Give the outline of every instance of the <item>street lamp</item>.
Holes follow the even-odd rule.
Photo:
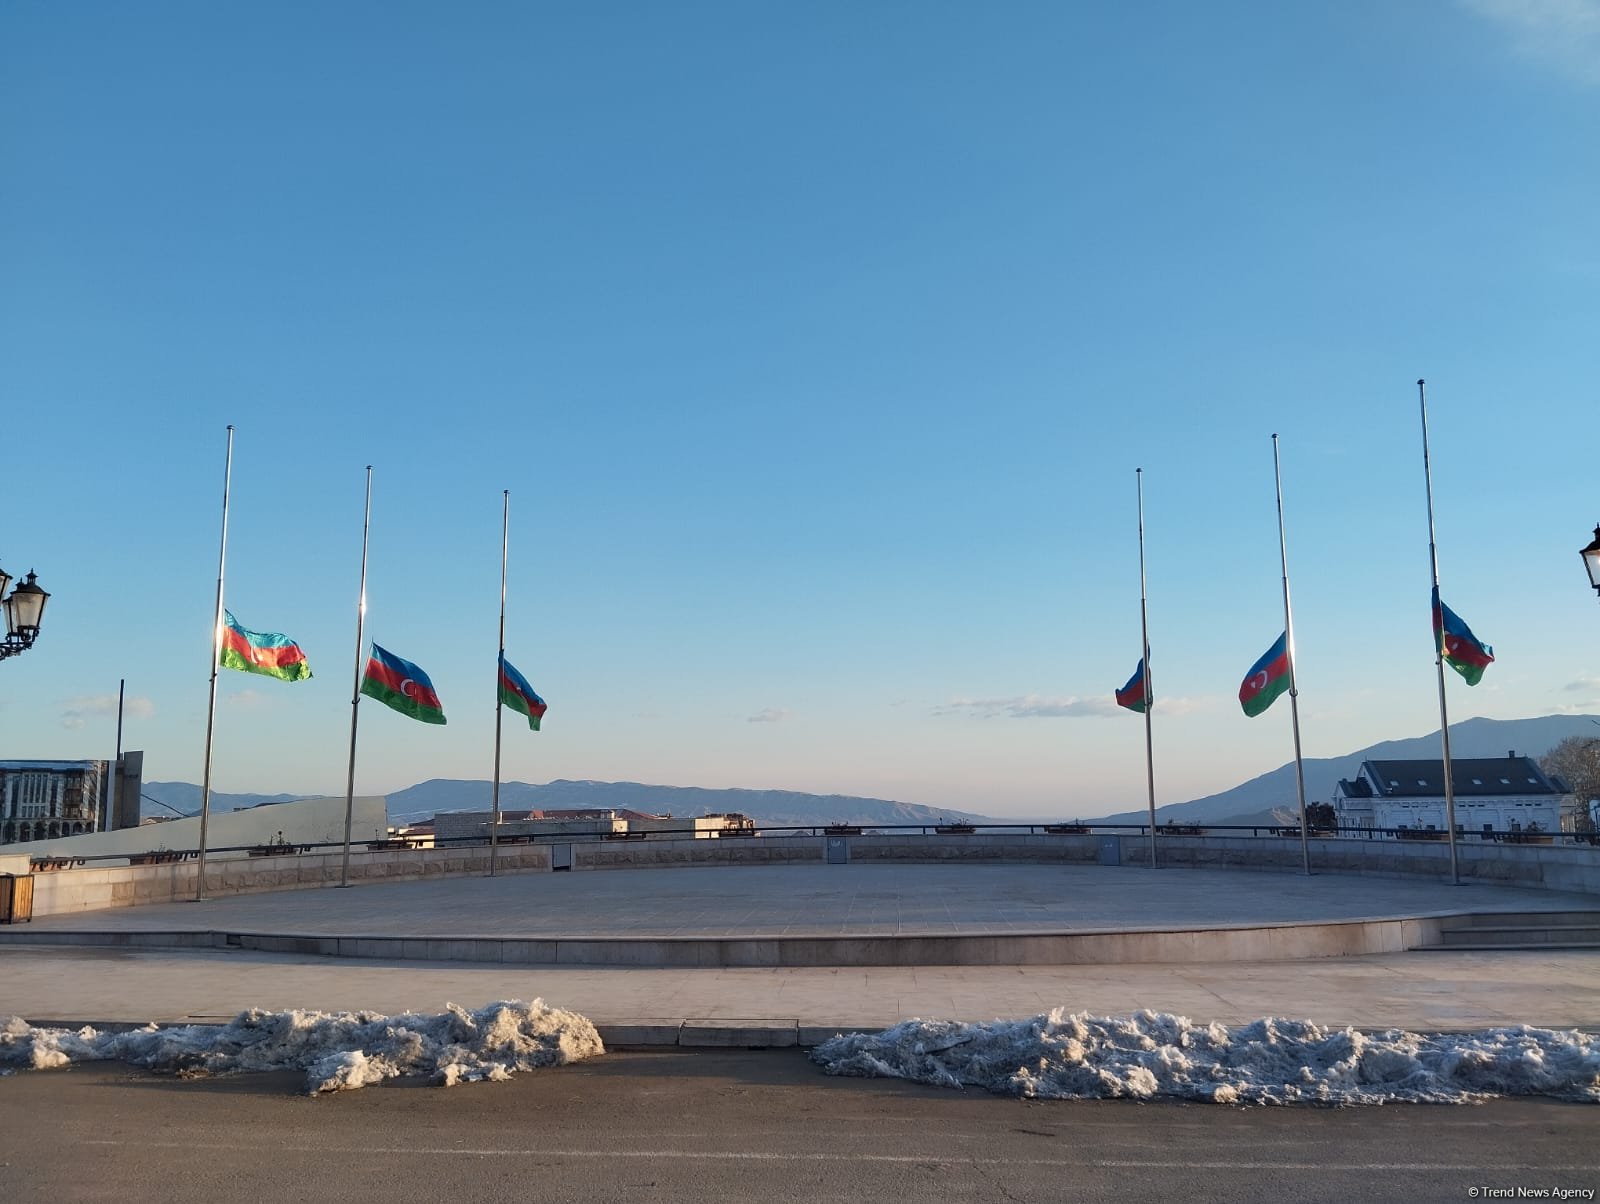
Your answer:
[[[1600,594],[1600,524],[1595,527],[1595,538],[1590,544],[1579,551],[1582,558],[1592,586]]]
[[[16,586],[0,604],[4,610],[6,622],[6,635],[0,642],[0,660],[16,655],[30,648],[38,636],[46,603],[51,596],[36,584],[36,573],[30,570],[24,582]],[[13,579],[0,568],[0,597],[4,594]]]

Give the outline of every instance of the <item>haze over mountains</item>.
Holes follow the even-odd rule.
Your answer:
[[[841,822],[878,825],[932,823],[948,820],[983,820],[987,817],[967,812],[880,799],[771,790],[679,787],[623,782],[557,780],[549,783],[501,782],[500,801],[503,812],[540,809],[628,809],[683,817],[711,813],[734,812],[750,815],[764,825],[777,826]],[[394,823],[426,819],[442,811],[487,810],[492,806],[492,784],[485,780],[433,779],[387,795],[389,820]],[[145,783],[144,816],[172,816],[172,812],[151,802],[156,798],[191,815],[199,810],[200,788],[190,783]],[[227,794],[212,792],[212,807],[219,812],[294,800],[294,795]]]
[[[682,816],[738,811],[767,826],[808,825],[837,822],[873,825],[936,823],[944,820],[995,821],[982,814],[883,799],[770,790],[681,787],[622,782],[559,780],[544,784],[502,782],[501,810],[623,808]],[[1600,716],[1554,715],[1520,720],[1469,719],[1451,726],[1453,756],[1462,758],[1503,756],[1510,751],[1539,758],[1568,736],[1600,736]],[[1229,790],[1187,802],[1157,807],[1158,819],[1166,823],[1277,823],[1273,808],[1293,810],[1296,800],[1292,761]],[[492,784],[484,780],[433,779],[387,795],[391,822],[425,819],[441,811],[490,809]],[[1305,760],[1307,801],[1329,801],[1337,779],[1351,777],[1364,759],[1439,758],[1438,731],[1428,735],[1384,742],[1338,757]],[[143,814],[169,817],[173,812],[150,802],[154,798],[188,814],[198,811],[200,787],[184,782],[145,782]],[[212,792],[213,809],[223,811],[292,800],[303,796]],[[1054,818],[1092,818],[1109,823],[1140,823],[1146,818],[1143,810],[1093,816],[1092,804]],[[1157,743],[1157,791],[1161,790],[1162,761]]]
[[[621,782],[559,780],[541,785],[518,782],[501,783],[501,810],[623,808],[682,817],[712,813],[734,812],[749,815],[763,825],[779,826],[839,822],[869,824],[932,823],[947,819],[984,819],[971,813],[881,799],[772,790],[678,787]],[[484,781],[436,779],[388,795],[390,820],[427,818],[442,810],[487,810],[491,805],[491,783]]]
[[[186,782],[161,782],[147,781],[142,784],[141,816],[175,818],[174,810],[186,815],[193,815],[199,812],[202,789],[200,785]],[[288,794],[224,793],[213,790],[211,797],[212,810],[220,812],[244,809],[264,804],[284,802],[307,796]]]

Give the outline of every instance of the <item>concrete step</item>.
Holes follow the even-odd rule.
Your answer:
[[[1441,934],[1441,944],[1448,947],[1480,947],[1490,945],[1508,945],[1544,946],[1557,943],[1600,944],[1600,924],[1574,925],[1480,927],[1444,930]]]
[[[1464,945],[1440,945],[1420,946],[1411,951],[1420,952],[1458,953],[1471,952],[1517,951],[1536,952],[1575,951],[1589,951],[1600,952],[1600,942],[1579,943],[1523,943]]]
[[[1600,911],[1579,911],[1517,912],[1476,913],[1448,919],[1442,922],[1447,929],[1517,927],[1542,927],[1550,925],[1600,925]]]

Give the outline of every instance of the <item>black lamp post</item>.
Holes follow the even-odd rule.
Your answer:
[[[1583,548],[1580,552],[1592,586],[1600,594],[1600,524],[1595,527],[1595,539]]]
[[[13,579],[0,568],[0,594],[6,622],[6,635],[0,642],[0,660],[17,655],[31,647],[38,636],[46,603],[51,596],[36,584],[36,573],[30,570],[24,582],[16,586],[7,597],[3,595]]]

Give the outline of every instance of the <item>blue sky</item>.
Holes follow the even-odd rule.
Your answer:
[[[0,563],[53,591],[42,642],[0,667],[0,757],[108,756],[118,678],[129,680],[128,746],[147,750],[147,777],[200,780],[225,426],[237,425],[227,601],[244,624],[298,638],[317,674],[304,684],[223,674],[214,781],[221,790],[340,792],[345,772],[364,465],[375,464],[368,635],[430,672],[451,722],[433,729],[364,703],[358,789],[378,793],[428,778],[490,775],[502,488],[512,490],[508,654],[551,703],[542,734],[508,727],[504,774],[858,792],[1006,815],[1106,813],[1143,800],[1143,723],[1109,704],[1139,655],[1134,466],[1145,468],[1158,802],[1182,802],[1279,765],[1291,755],[1287,703],[1246,721],[1233,695],[1282,626],[1270,435],[1281,434],[1306,753],[1327,756],[1436,727],[1416,378],[1429,378],[1443,594],[1500,657],[1476,690],[1452,683],[1452,719],[1600,709],[1600,617],[1575,554],[1600,516],[1594,455],[1600,385],[1600,4],[1585,0],[1340,5],[917,3],[9,5],[0,13],[0,401],[6,421]]]

